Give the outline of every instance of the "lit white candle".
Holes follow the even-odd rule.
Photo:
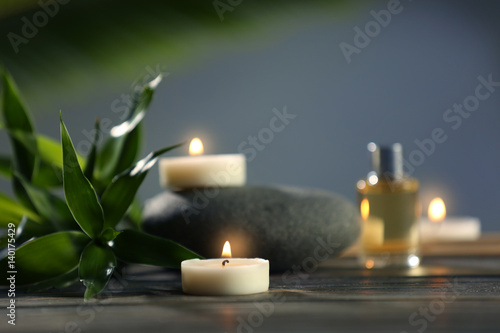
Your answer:
[[[382,219],[370,215],[370,208],[368,199],[364,198],[361,202],[360,206],[360,210],[362,219],[362,230],[360,239],[363,249],[369,249],[379,247],[383,245],[384,241],[384,222]]]
[[[223,257],[219,259],[207,259],[203,260],[197,259],[186,260],[181,263],[182,284],[183,292],[188,294],[197,295],[209,295],[213,296],[236,295],[242,295],[253,294],[267,291],[269,287],[269,261],[258,258],[231,258],[229,241],[225,243],[223,253]]]
[[[163,187],[170,188],[218,187],[240,186],[245,184],[246,180],[246,163],[245,156],[241,154],[203,155],[203,145],[200,139],[196,138],[191,141],[189,150],[191,156],[180,157],[162,158],[159,162],[160,182]]]
[[[437,241],[472,241],[478,239],[481,233],[480,228],[480,222],[478,218],[472,217],[446,217],[446,206],[441,198],[434,198],[431,202],[428,209],[428,218],[422,218],[420,222],[420,236],[422,242]]]

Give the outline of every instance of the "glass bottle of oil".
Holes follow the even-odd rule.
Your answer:
[[[363,226],[360,241],[360,253],[359,258],[363,266],[369,269],[389,266],[410,267],[415,267],[419,265],[419,245],[418,216],[420,216],[420,208],[418,196],[419,183],[416,179],[406,176],[403,171],[403,163],[402,146],[398,143],[388,146],[380,146],[372,142],[367,145],[371,154],[372,168],[365,179],[361,179],[357,183],[358,200]]]

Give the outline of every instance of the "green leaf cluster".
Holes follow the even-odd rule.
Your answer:
[[[29,112],[14,82],[7,72],[1,70],[2,82],[1,108],[2,114],[1,128],[8,134],[12,149],[12,156],[0,156],[0,175],[11,180],[15,199],[0,193],[0,245],[4,248],[0,253],[0,283],[5,284],[8,270],[17,270],[17,285],[30,285],[33,290],[66,286],[79,280],[86,286],[85,300],[92,298],[105,288],[119,261],[179,268],[182,260],[200,257],[191,251],[169,240],[153,236],[140,231],[141,210],[136,195],[139,187],[159,156],[179,146],[175,145],[155,151],[138,160],[141,143],[141,123],[152,100],[155,89],[162,79],[161,75],[135,87],[133,100],[126,119],[112,129],[108,138],[100,145],[99,120],[95,125],[95,135],[89,155],[83,158],[76,150],[61,115],[60,120],[60,142],[36,132]],[[64,198],[57,194],[59,187],[63,188]],[[15,243],[15,252],[9,251]]]

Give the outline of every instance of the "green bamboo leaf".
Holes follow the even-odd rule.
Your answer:
[[[141,230],[142,224],[142,212],[143,208],[139,200],[136,196],[132,202],[126,214],[126,219],[134,229]]]
[[[42,135],[38,135],[18,130],[8,132],[13,137],[28,150],[33,154],[39,157],[40,160],[35,169],[32,181],[37,186],[46,188],[60,186],[62,185],[62,180],[63,157],[61,144],[49,137]],[[85,160],[81,155],[77,153],[77,156],[80,166],[84,165]]]
[[[69,286],[79,281],[78,268],[76,268],[66,273],[48,280],[43,281],[35,284],[28,289],[28,293],[33,293],[42,291],[47,290],[53,288],[61,289]]]
[[[7,156],[1,155],[0,158],[0,175],[1,175],[6,178],[11,178],[12,176],[12,163],[11,158]]]
[[[18,178],[21,183],[24,187],[38,213],[48,221],[52,223],[57,230],[64,230],[73,229],[73,223],[74,225],[73,217],[65,201],[46,190],[34,186],[25,180],[19,175],[14,175],[14,177]]]
[[[16,158],[16,150],[14,150],[13,171],[17,172],[27,179],[32,180],[38,166],[39,162],[36,158],[37,152],[37,146],[36,141],[31,133],[25,132],[21,130],[9,129],[7,132],[14,146],[18,146],[17,150],[21,155],[22,153],[21,160],[25,157],[24,162],[28,163],[28,158],[29,160],[32,156],[35,160],[32,170],[27,174],[23,170],[24,166],[20,168],[16,165],[23,162],[16,162],[19,158]],[[26,206],[31,208],[30,205],[27,194],[23,190],[22,186],[19,186],[19,184],[14,178],[13,185],[14,192],[20,201]],[[15,133],[27,133],[21,137]]]
[[[42,160],[49,162],[57,166],[62,169],[63,167],[63,159],[62,148],[61,144],[57,141],[49,137],[39,134],[36,137],[38,151]],[[80,166],[83,167],[85,164],[85,158],[81,156],[77,151],[76,154]]]
[[[64,161],[63,160],[62,148],[61,144],[57,141],[47,136],[39,134],[36,137],[37,146],[39,155],[42,160],[52,164],[62,169]],[[85,159],[80,153],[76,151],[76,155],[81,168],[85,165]]]
[[[99,152],[97,160],[97,177],[103,184],[108,184],[115,175],[128,168],[136,160],[140,145],[141,132],[139,125],[143,119],[148,108],[151,102],[156,88],[163,78],[161,74],[142,86],[137,86],[134,95],[132,105],[129,111],[127,119],[122,123],[112,128],[110,132],[111,136],[106,142],[102,150]]]
[[[126,171],[114,178],[112,183],[107,188],[101,198],[101,203],[104,213],[104,227],[115,227],[118,222],[123,218],[134,198],[138,189],[152,166],[156,163],[158,156],[166,152],[178,147],[183,144],[178,144],[173,146],[167,147],[149,154]]]
[[[103,147],[98,153],[96,161],[96,170],[95,176],[100,184],[102,184],[102,190],[108,185],[112,178],[116,173],[114,172],[123,144],[123,139],[110,137],[104,143]]]
[[[129,168],[136,160],[140,152],[141,148],[143,131],[143,127],[141,123],[140,123],[125,137],[125,141],[123,145],[123,149],[121,154],[118,160],[115,170],[115,174],[119,174]]]
[[[18,225],[16,231],[16,245],[19,246],[33,238],[37,238],[59,231],[54,228],[52,224],[46,222],[44,223],[38,223],[33,221],[25,216],[21,220]]]
[[[60,169],[52,164],[46,163],[41,161],[38,165],[32,180],[32,184],[36,186],[44,188],[48,188],[61,187],[63,183],[62,169]]]
[[[90,152],[88,156],[84,171],[84,175],[92,184],[93,180],[93,176],[95,165],[97,154],[97,145],[99,141],[100,127],[100,121],[98,118],[95,123],[95,133],[94,138]]]
[[[23,216],[27,216],[30,219],[36,222],[41,223],[42,221],[40,217],[34,212],[21,205],[6,195],[0,192],[0,228],[6,228],[9,223],[13,223],[17,226],[21,220]]]
[[[41,160],[60,169],[63,169],[63,157],[61,144],[57,141],[45,135],[32,133],[21,130],[8,130],[9,135],[13,137],[29,151],[33,154],[38,156]],[[80,153],[76,152],[79,164],[82,168],[85,164],[85,159]]]
[[[95,191],[92,185],[84,175],[77,159],[74,147],[68,132],[61,117],[60,121],[61,125],[61,140],[63,148],[63,157],[64,161],[63,170],[63,180],[64,192],[68,206],[74,218],[84,232],[88,234],[91,238],[96,239],[100,234],[103,228],[104,221],[102,208],[99,202]]]
[[[30,116],[21,99],[18,89],[10,76],[4,71],[2,73],[3,91],[1,103],[5,125],[4,125],[8,131],[12,146],[14,168],[27,179],[31,180],[36,164],[36,155],[31,152],[10,133],[14,131],[23,131],[29,133],[33,133],[34,131],[30,117]]]
[[[19,179],[15,178],[12,178],[12,183],[13,191],[17,198],[20,203],[28,209],[36,212],[36,208],[34,207],[28,194],[21,183],[20,183]]]
[[[112,275],[113,271],[116,266],[116,258],[113,252],[109,246],[96,244],[95,242],[90,242],[82,253],[79,268],[79,277],[87,288],[85,294],[85,302],[102,291],[104,289]]]
[[[104,244],[107,244],[115,239],[121,232],[122,231],[116,231],[115,229],[111,228],[106,228],[102,233],[100,237],[100,241]]]
[[[9,256],[0,260],[0,265],[3,269],[0,270],[0,284],[4,285],[8,283],[6,279],[9,275],[8,271],[12,269],[18,272],[16,276],[16,286],[27,285],[56,277],[71,271],[78,266],[80,259],[80,255],[86,245],[90,240],[83,232],[71,231],[54,233],[26,242],[15,251],[14,269],[8,264]]]
[[[114,252],[119,259],[129,263],[134,263],[161,266],[173,268],[180,268],[180,263],[184,260],[202,257],[188,249],[170,240],[147,234],[142,232],[131,230],[125,230],[115,238],[113,248]]]

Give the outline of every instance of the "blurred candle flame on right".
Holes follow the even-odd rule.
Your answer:
[[[191,142],[190,143],[189,150],[189,154],[192,156],[201,155],[204,153],[204,149],[202,141],[198,138],[193,138]]]
[[[428,210],[428,218],[433,222],[441,222],[446,216],[446,207],[443,200],[439,197],[436,197],[430,202]]]

